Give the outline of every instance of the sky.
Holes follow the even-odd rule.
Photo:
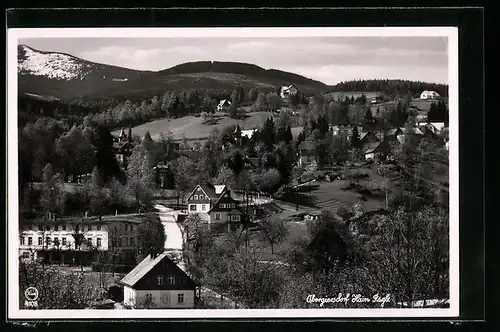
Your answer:
[[[342,81],[361,79],[404,79],[448,84],[448,46],[446,37],[341,37],[273,38],[232,38],[40,38],[20,39],[19,43],[44,51],[64,52],[90,61],[141,70],[163,70],[182,63],[194,61],[229,61],[251,63],[267,69],[277,69],[291,72],[332,85]]]

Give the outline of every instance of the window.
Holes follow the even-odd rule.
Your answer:
[[[67,242],[66,244],[66,239],[64,236],[62,239],[62,245],[65,246],[66,246]]]
[[[127,245],[127,238],[123,238],[122,241],[122,246],[126,247]]]
[[[30,247],[33,243],[33,241],[32,237],[28,237],[28,244]]]
[[[133,231],[133,225],[130,225],[130,231]]]
[[[54,231],[58,231],[59,229],[58,225],[54,225]]]
[[[194,205],[190,205],[190,210],[192,211],[196,211],[196,205],[192,204]]]
[[[47,236],[46,241],[47,246],[51,245],[51,239],[52,238],[48,237]]]
[[[62,225],[62,230],[65,231],[66,231],[66,225]]]
[[[23,253],[22,257],[26,259],[29,258],[29,252],[23,252]]]
[[[221,218],[221,214],[220,213],[216,213],[215,216],[215,220],[220,220]]]
[[[102,239],[101,238],[97,238],[97,247],[101,247],[102,243]]]
[[[182,277],[179,278],[179,283],[182,285],[186,284],[185,283],[185,279]]]
[[[125,224],[124,227],[125,227],[125,231],[128,231],[128,224]]]
[[[25,238],[23,235],[20,239],[21,243],[21,245],[25,245]]]
[[[93,243],[92,242],[92,238],[88,238],[87,241],[88,246],[91,247],[92,247]]]
[[[198,200],[198,195],[194,195],[194,200]]]
[[[38,237],[38,245],[41,246],[43,245],[43,238],[42,237]]]
[[[175,276],[172,276],[172,275],[168,277],[168,284],[171,285],[175,285]]]
[[[59,246],[59,238],[55,237],[57,238],[54,238],[54,244],[55,246]]]
[[[184,295],[183,293],[179,293],[178,296],[178,303],[184,303]]]
[[[232,203],[231,206],[231,208],[235,208],[235,203]]]
[[[207,207],[206,204],[203,204],[202,206],[202,210],[205,211],[206,211]]]
[[[161,286],[162,284],[163,286],[163,276],[159,275],[158,275],[156,279],[157,281],[157,285]]]
[[[97,225],[96,226],[96,230],[100,231],[101,229],[101,225],[99,224]]]
[[[231,218],[232,221],[240,221],[240,215],[232,215]]]
[[[134,238],[132,237],[131,236],[129,240],[130,246],[134,246]]]

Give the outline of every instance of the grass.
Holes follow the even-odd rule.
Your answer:
[[[363,94],[369,99],[376,97],[379,94],[375,91],[370,92],[354,91],[349,91],[345,92],[333,92],[329,94],[333,96],[334,100],[337,100],[339,96],[344,100],[346,96],[350,98],[352,95],[355,99],[361,96]]]
[[[212,131],[216,128],[220,131],[224,128],[233,125],[240,125],[242,130],[249,129],[261,128],[263,124],[268,117],[273,115],[268,112],[250,112],[245,119],[234,119],[227,117],[227,114],[219,114],[219,119],[216,125],[203,124],[201,117],[187,116],[180,118],[155,120],[132,128],[133,134],[143,137],[147,131],[150,133],[153,139],[158,139],[161,133],[171,132],[174,138],[179,140],[185,138],[189,140],[199,139],[200,140],[207,138]],[[292,128],[292,134],[297,135],[302,131],[302,127]],[[114,135],[118,135],[121,129],[112,132]]]

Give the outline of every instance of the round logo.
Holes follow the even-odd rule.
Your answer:
[[[28,287],[25,291],[25,296],[27,300],[31,301],[35,301],[37,300],[39,295],[38,290],[34,287]]]

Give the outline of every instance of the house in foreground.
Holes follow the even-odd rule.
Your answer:
[[[127,306],[143,308],[194,308],[196,299],[196,290],[197,286],[195,282],[168,257],[166,251],[158,255],[149,255],[143,260],[119,282],[124,288],[124,297],[123,304]]]
[[[241,223],[243,221],[244,215],[239,205],[239,201],[235,200],[231,195],[231,190],[225,185],[214,185],[203,183],[205,184],[198,184],[190,194],[187,199],[188,210],[188,214],[198,214],[199,217],[210,225],[227,225],[229,229],[237,228]]]

